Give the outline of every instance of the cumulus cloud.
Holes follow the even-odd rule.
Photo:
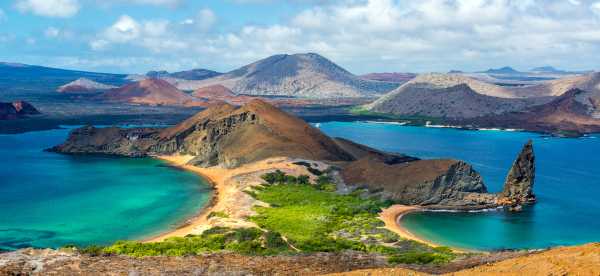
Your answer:
[[[181,24],[183,25],[196,27],[198,30],[205,31],[211,29],[216,22],[217,21],[217,17],[214,12],[210,9],[201,9],[194,18],[188,18],[182,21]]]
[[[129,4],[144,5],[163,6],[175,8],[180,6],[185,0],[130,0],[126,1],[122,0],[93,0],[97,6],[105,7],[109,7],[113,5],[120,4]]]
[[[17,0],[15,6],[19,11],[24,12],[30,12],[36,15],[50,17],[60,17],[65,18],[70,17],[78,13],[80,9],[80,5],[78,0]]]
[[[183,27],[192,25],[209,26],[215,25],[216,15],[210,10],[199,11],[198,16],[186,19],[175,24],[166,20],[139,21],[124,16],[104,31],[90,44],[93,49],[105,49],[116,43],[126,44],[147,49],[155,53],[176,53],[180,59],[199,58],[210,60],[219,69],[226,67],[232,68],[276,53],[319,52],[357,73],[380,70],[433,71],[444,71],[450,69],[477,70],[499,65],[536,66],[551,63],[556,66],[577,67],[593,67],[600,63],[600,58],[596,54],[600,49],[600,2],[593,3],[581,0],[549,0],[542,2],[538,0],[420,0],[408,1],[386,0],[341,0],[312,6],[276,24],[266,25],[247,25],[235,30],[222,33],[210,32],[193,32]]]
[[[126,44],[130,43],[137,46],[149,49],[157,53],[166,50],[179,50],[187,47],[186,41],[181,41],[175,37],[170,31],[172,27],[171,21],[165,20],[145,20],[139,22],[133,18],[127,15],[122,15],[115,23],[106,29],[93,40],[90,42],[90,46],[93,50],[100,51],[108,49],[112,44]]]
[[[598,16],[600,16],[600,2],[595,2],[590,5],[590,9]]]
[[[73,33],[72,32],[68,30],[51,26],[47,28],[46,28],[44,32],[44,36],[47,38],[54,39],[68,39],[73,37]]]

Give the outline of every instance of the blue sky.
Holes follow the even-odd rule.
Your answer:
[[[227,71],[273,54],[308,52],[318,52],[355,73],[382,72],[422,72],[458,69],[472,71],[508,65],[524,70],[536,66],[551,65],[571,70],[598,69],[600,60],[600,1],[568,0],[427,0],[410,1],[390,0],[224,0],[194,1],[190,0],[3,0],[0,4],[0,60],[95,71],[134,73],[163,69],[172,71],[194,68],[204,68]]]

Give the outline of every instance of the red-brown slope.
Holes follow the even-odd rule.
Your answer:
[[[534,131],[553,132],[568,132],[585,133],[600,132],[600,119],[596,119],[590,116],[588,107],[577,99],[588,92],[578,89],[571,89],[552,101],[542,105],[532,107],[522,112],[516,112],[493,116],[485,117],[477,119],[475,123],[479,125],[486,125],[525,129]]]
[[[224,103],[214,106],[171,128],[162,131],[159,136],[162,141],[176,141],[181,153],[191,154],[197,156],[196,164],[207,164],[222,163],[229,166],[256,161],[271,157],[284,156],[317,160],[348,161],[353,158],[339,147],[333,140],[302,120],[278,109],[270,104],[260,100],[254,100],[239,108]]]
[[[192,105],[196,102],[194,98],[178,89],[164,80],[158,79],[145,79],[138,82],[135,82],[116,89],[112,89],[103,94],[101,97],[106,100],[111,101],[150,105]]]
[[[237,95],[228,88],[222,85],[218,84],[214,85],[200,88],[196,90],[192,94],[194,97],[208,101],[221,101],[229,103],[235,105],[242,105],[247,103],[258,97],[254,97],[243,95]]]

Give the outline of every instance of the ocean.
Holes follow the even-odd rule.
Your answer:
[[[414,213],[404,216],[401,223],[414,234],[439,244],[462,248],[480,250],[519,249],[534,249],[562,245],[572,245],[600,241],[600,199],[600,139],[595,135],[575,139],[547,137],[536,133],[492,130],[480,131],[404,126],[391,123],[367,122],[329,122],[320,124],[320,129],[329,135],[345,138],[383,150],[408,154],[422,158],[453,158],[467,161],[481,174],[490,192],[500,192],[508,170],[524,144],[531,138],[534,143],[537,173],[534,189],[538,202],[520,212],[495,211],[471,213],[432,212]]]

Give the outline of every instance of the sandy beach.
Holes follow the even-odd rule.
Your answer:
[[[213,197],[208,205],[196,216],[188,220],[186,224],[176,229],[145,240],[147,242],[157,242],[172,237],[181,237],[191,234],[200,234],[205,230],[216,226],[229,227],[257,227],[254,223],[247,220],[247,217],[254,215],[253,206],[265,206],[264,203],[256,200],[243,191],[257,185],[261,185],[264,181],[259,177],[266,172],[278,169],[287,173],[297,175],[303,174],[310,175],[305,167],[293,164],[294,160],[284,157],[272,158],[241,166],[237,168],[231,169],[217,167],[203,168],[186,164],[194,157],[182,155],[175,156],[153,156],[169,163],[174,166],[197,173],[209,182],[214,188]],[[210,216],[211,213],[218,213],[222,216]]]
[[[433,247],[437,247],[438,245],[429,241],[422,239],[409,232],[408,230],[401,226],[398,222],[401,218],[404,215],[411,212],[419,211],[420,207],[416,206],[398,205],[393,205],[388,208],[382,210],[380,214],[380,219],[385,223],[385,227],[391,231],[397,234],[401,237],[405,239],[409,239],[413,240],[429,245]]]

